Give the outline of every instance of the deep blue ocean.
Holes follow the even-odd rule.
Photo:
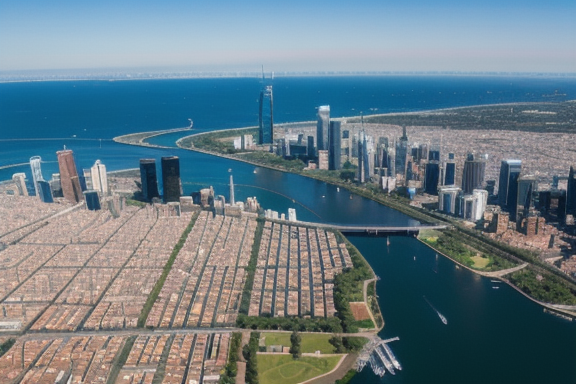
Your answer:
[[[415,221],[399,213],[348,193],[314,180],[264,169],[233,161],[173,148],[155,149],[121,145],[110,141],[113,137],[128,133],[188,126],[190,118],[198,131],[251,126],[257,125],[260,80],[248,78],[176,80],[0,83],[0,180],[10,179],[14,172],[26,172],[31,178],[29,165],[5,167],[27,162],[31,156],[40,155],[44,161],[42,167],[45,178],[58,171],[55,152],[65,145],[73,150],[79,167],[88,169],[98,158],[111,170],[138,167],[138,158],[176,155],[180,156],[183,185],[186,194],[212,184],[217,193],[226,195],[229,171],[234,174],[237,200],[256,195],[264,207],[284,212],[290,207],[296,208],[300,220],[340,223],[366,223],[413,225]],[[377,291],[386,323],[381,337],[399,336],[400,340],[390,344],[405,369],[396,375],[378,379],[367,370],[356,376],[352,383],[576,383],[576,325],[542,312],[542,308],[505,285],[496,291],[489,280],[460,269],[412,238],[393,237],[389,247],[382,238],[351,238],[381,278]],[[391,112],[403,112],[488,104],[539,101],[556,102],[576,99],[576,78],[448,76],[383,76],[379,77],[295,77],[274,79],[274,120],[279,123],[316,119],[316,106],[330,104],[332,117]],[[423,299],[424,294],[449,320],[444,326]],[[180,134],[153,140],[170,146]]]

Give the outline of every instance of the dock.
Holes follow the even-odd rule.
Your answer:
[[[362,371],[365,366],[369,365],[375,374],[380,377],[383,377],[387,369],[393,376],[396,370],[393,369],[402,370],[401,366],[387,343],[400,340],[399,337],[395,337],[383,340],[377,336],[369,341],[364,347],[360,353],[355,364],[355,368],[358,372]]]

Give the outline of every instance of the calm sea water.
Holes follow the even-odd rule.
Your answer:
[[[79,167],[88,168],[99,158],[112,170],[137,167],[140,157],[180,156],[185,193],[213,184],[218,194],[226,195],[229,170],[234,174],[237,200],[256,195],[263,206],[284,212],[292,206],[297,209],[299,219],[335,223],[369,223],[413,225],[415,221],[395,211],[358,197],[350,198],[349,193],[317,181],[178,149],[152,149],[119,145],[110,141],[114,136],[135,132],[187,126],[190,117],[198,131],[249,126],[257,124],[259,81],[255,79],[195,79],[121,82],[68,82],[0,84],[0,167],[25,162],[33,155],[42,155],[45,178],[58,171],[55,152],[64,145],[74,150]],[[351,238],[382,279],[378,285],[379,300],[386,322],[382,337],[400,336],[400,340],[391,344],[404,368],[402,372],[379,379],[366,369],[354,379],[353,383],[576,383],[576,325],[543,313],[541,308],[505,285],[496,291],[490,281],[461,269],[413,239],[395,236],[388,247],[383,238]],[[422,110],[482,104],[535,101],[561,101],[576,98],[576,78],[435,77],[331,77],[327,78],[279,78],[274,81],[275,121],[288,122],[315,119],[315,106],[329,103],[333,116]],[[28,165],[0,169],[0,180],[9,179],[14,172],[30,173]],[[424,294],[449,320],[445,326],[424,300]],[[159,143],[170,144],[176,135],[169,139],[157,138]]]

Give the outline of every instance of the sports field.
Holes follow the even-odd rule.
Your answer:
[[[314,357],[304,356],[297,360],[294,360],[291,355],[263,354],[258,354],[258,367],[260,384],[295,384],[321,375],[330,372],[337,364],[340,360],[342,356],[340,355],[324,357]]]

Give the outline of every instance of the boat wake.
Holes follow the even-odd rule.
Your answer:
[[[430,302],[424,295],[423,297],[424,299],[432,309],[436,312],[438,316],[441,320],[443,324],[447,325],[448,322],[446,317],[439,312]]]

